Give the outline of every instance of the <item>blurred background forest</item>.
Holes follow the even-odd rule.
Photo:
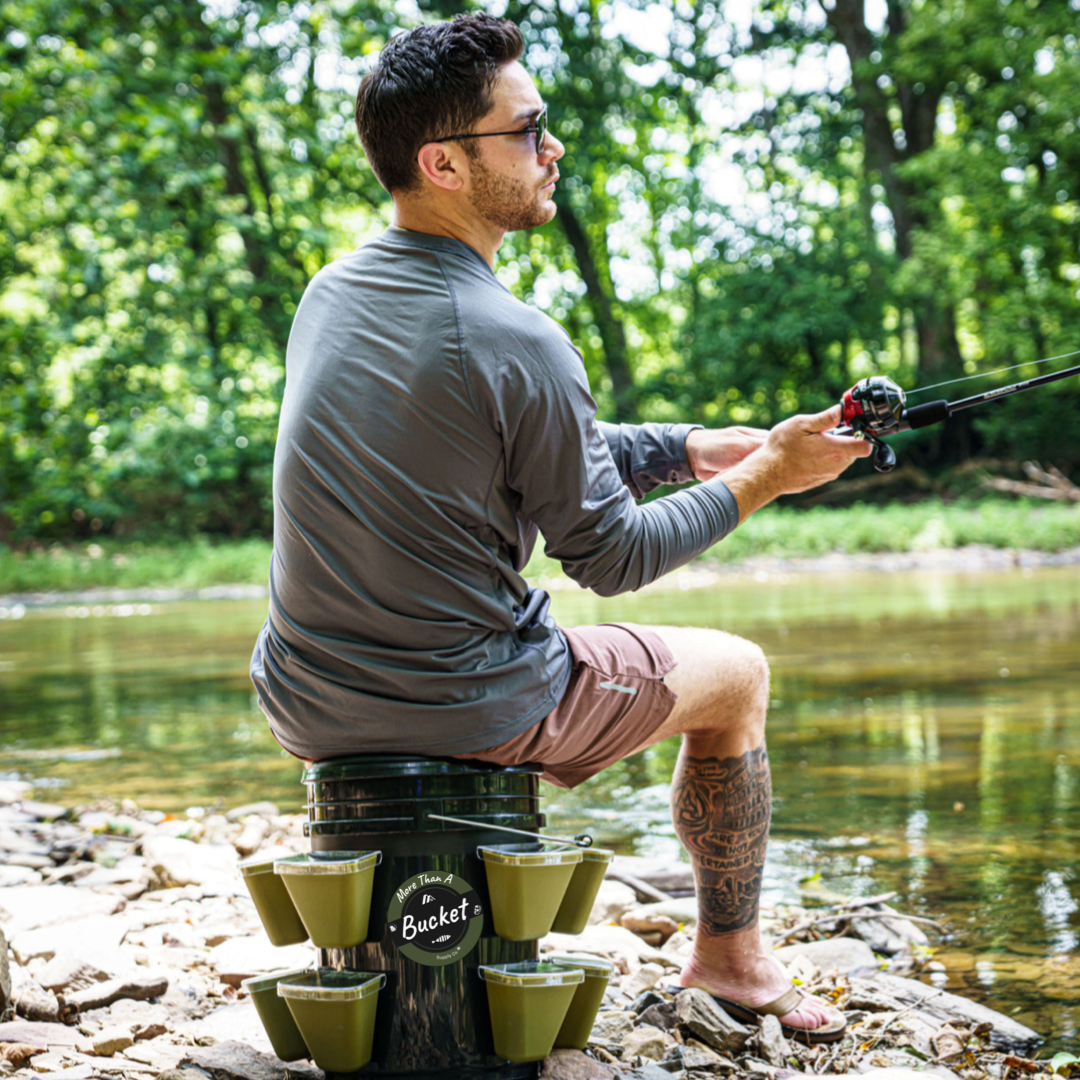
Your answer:
[[[794,412],[824,409],[860,376],[885,371],[909,388],[1074,351],[1080,280],[1080,0],[658,0],[514,0],[485,7],[520,23],[529,42],[527,57],[566,149],[553,224],[507,238],[498,272],[505,285],[564,323],[582,350],[603,417],[769,426]],[[269,532],[271,467],[289,326],[304,286],[319,267],[386,227],[390,203],[362,157],[352,118],[355,89],[366,66],[394,31],[471,8],[426,0],[82,2],[78,0],[0,0],[0,541],[14,547],[91,537],[265,536]],[[895,440],[919,485],[962,484],[971,460],[1037,458],[1068,473],[1079,460],[1080,389],[1075,380],[959,416],[949,427]]]

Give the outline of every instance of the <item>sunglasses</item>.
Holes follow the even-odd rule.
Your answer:
[[[534,122],[529,126],[511,131],[473,133],[445,136],[431,141],[437,142],[496,136],[534,134],[535,140],[536,153],[541,154],[544,149],[548,123],[548,113],[547,106],[544,106]]]

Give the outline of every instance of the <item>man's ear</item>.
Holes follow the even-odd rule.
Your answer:
[[[422,174],[437,187],[450,191],[460,190],[464,183],[464,177],[462,169],[464,153],[457,147],[452,147],[440,142],[431,142],[423,145],[418,153],[417,164]]]

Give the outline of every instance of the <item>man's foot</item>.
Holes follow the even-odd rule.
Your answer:
[[[747,963],[738,965],[744,970],[736,972],[733,967],[715,963],[702,964],[695,955],[683,970],[679,983],[685,988],[695,987],[703,990],[715,997],[738,1004],[755,1013],[772,1004],[794,988],[779,962],[765,953],[759,953]],[[800,992],[798,1003],[778,1017],[782,1026],[790,1030],[787,1034],[805,1034],[812,1037],[815,1031],[832,1033],[843,1024],[843,1014],[816,997]]]

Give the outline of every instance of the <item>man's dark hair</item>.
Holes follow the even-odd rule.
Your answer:
[[[407,192],[419,186],[420,174],[416,159],[420,146],[444,135],[467,133],[492,107],[492,90],[501,67],[519,59],[525,48],[520,30],[510,21],[479,13],[457,16],[453,21],[421,26],[392,38],[385,46],[375,67],[363,78],[358,92],[355,112],[358,134],[376,178],[389,193]],[[466,152],[475,153],[473,142],[463,141]]]

